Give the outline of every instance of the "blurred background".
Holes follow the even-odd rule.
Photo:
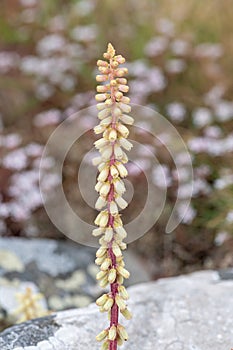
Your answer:
[[[52,238],[59,240],[66,240],[65,236],[56,229],[49,219],[43,207],[38,184],[38,171],[43,148],[48,138],[60,122],[76,111],[94,104],[96,61],[106,49],[107,43],[112,42],[118,53],[126,57],[128,63],[131,101],[154,109],[166,117],[177,129],[185,142],[192,157],[194,176],[194,187],[191,205],[182,222],[172,234],[164,235],[166,224],[177,197],[177,174],[174,164],[160,144],[155,151],[166,176],[167,195],[165,208],[158,222],[146,235],[130,245],[129,249],[134,252],[152,279],[180,274],[202,269],[225,269],[233,265],[233,105],[232,97],[233,89],[233,42],[232,38],[233,24],[232,2],[227,0],[185,1],[142,0],[138,1],[86,0],[49,1],[25,0],[2,0],[0,12],[0,112],[0,233],[2,237]],[[67,158],[64,168],[64,188],[68,198],[74,201],[78,213],[91,223],[97,213],[77,196],[72,199],[74,186],[76,186],[77,167],[89,145],[82,143],[72,156]],[[56,175],[50,171],[55,160],[48,156],[43,165],[47,175],[44,185],[48,190],[55,191],[58,180]],[[143,191],[144,171],[135,171],[130,174],[130,181],[136,185],[135,198]],[[140,160],[143,168],[150,166],[142,153]],[[190,192],[184,185],[181,190],[182,199]],[[181,154],[179,162],[186,166]],[[91,143],[96,137],[90,132]],[[150,138],[143,140],[149,146]],[[187,176],[184,166],[183,179]],[[159,178],[154,171],[155,182]],[[130,207],[127,216],[131,216]]]

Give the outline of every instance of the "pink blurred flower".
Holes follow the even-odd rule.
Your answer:
[[[52,110],[45,111],[41,113],[40,113],[34,117],[34,125],[38,127],[43,127],[49,125],[58,124],[61,120],[61,115],[62,117],[61,111],[60,111],[57,109],[50,109]]]

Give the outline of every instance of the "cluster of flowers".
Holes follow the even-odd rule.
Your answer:
[[[109,43],[107,52],[103,55],[106,60],[99,60],[97,63],[99,71],[103,74],[96,76],[97,82],[104,82],[104,85],[98,85],[96,99],[98,103],[97,107],[99,111],[98,116],[101,123],[94,128],[95,133],[99,134],[103,133],[103,137],[95,142],[95,147],[100,151],[100,156],[93,159],[93,164],[98,166],[99,174],[95,188],[99,195],[96,204],[96,209],[101,210],[95,220],[95,225],[100,226],[93,231],[93,236],[103,236],[99,239],[100,247],[96,254],[96,264],[100,266],[100,271],[97,276],[100,286],[104,288],[110,283],[110,292],[101,296],[96,302],[99,307],[101,312],[109,312],[110,323],[110,327],[102,331],[96,338],[99,341],[104,341],[101,349],[108,349],[113,350],[117,349],[117,345],[122,345],[128,338],[127,332],[123,326],[119,324],[118,319],[119,310],[126,319],[131,319],[131,314],[127,307],[126,301],[128,298],[128,294],[124,286],[122,285],[125,278],[129,278],[130,273],[126,270],[122,254],[122,250],[126,249],[126,243],[122,241],[127,235],[125,230],[119,213],[119,209],[125,209],[128,203],[121,197],[126,190],[122,178],[126,177],[128,173],[124,164],[128,161],[127,156],[123,149],[128,151],[132,148],[132,144],[127,140],[129,134],[129,130],[124,124],[132,125],[135,120],[127,114],[132,110],[129,105],[130,99],[122,94],[128,92],[127,80],[123,77],[127,74],[127,69],[120,66],[126,60],[120,55],[116,55],[113,46]]]
[[[42,317],[46,316],[50,314],[50,312],[44,308],[40,302],[44,298],[43,294],[39,293],[34,293],[30,287],[27,287],[25,291],[20,293],[16,293],[16,300],[17,298],[19,304],[18,308],[14,310],[13,315],[16,315],[18,318],[17,323],[21,323],[35,318]]]

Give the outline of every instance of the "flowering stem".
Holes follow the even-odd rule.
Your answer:
[[[124,267],[124,263],[121,249],[126,249],[126,245],[123,241],[127,234],[123,227],[123,225],[118,208],[123,209],[127,206],[127,202],[121,197],[125,190],[125,186],[121,178],[127,177],[127,171],[124,165],[128,160],[127,156],[122,149],[130,150],[132,145],[127,139],[129,131],[123,123],[128,124],[133,124],[133,118],[126,115],[131,109],[129,105],[129,98],[122,94],[128,91],[127,80],[123,77],[127,72],[127,68],[119,68],[118,66],[126,61],[121,55],[115,55],[115,51],[110,43],[104,57],[107,61],[98,60],[97,64],[102,75],[97,75],[96,80],[99,82],[105,82],[105,85],[98,85],[96,99],[98,102],[97,107],[100,111],[97,116],[101,121],[94,129],[96,134],[103,133],[103,137],[95,142],[95,146],[99,151],[102,156],[93,160],[93,164],[98,165],[99,174],[98,181],[95,188],[100,195],[96,203],[96,209],[100,210],[105,207],[97,216],[95,220],[95,224],[100,227],[92,231],[94,236],[104,235],[99,239],[100,247],[96,254],[96,264],[100,266],[100,271],[97,275],[97,278],[100,282],[100,286],[104,288],[109,282],[110,288],[109,293],[103,295],[97,299],[96,303],[100,308],[101,312],[105,311],[109,312],[110,320],[110,326],[95,337],[99,341],[104,340],[101,350],[117,350],[117,346],[123,344],[128,338],[127,332],[123,326],[119,324],[119,310],[126,319],[131,319],[131,314],[128,309],[125,300],[129,299],[127,292],[123,285],[124,278],[129,278],[129,273]]]
[[[117,327],[119,314],[119,309],[117,305],[115,300],[117,292],[118,283],[115,281],[112,283],[110,283],[110,288],[112,296],[114,303],[111,309],[110,318],[110,327],[114,325]],[[112,120],[111,127],[112,129],[116,129],[116,117],[114,111],[116,104],[115,96],[114,91],[114,87],[112,86],[110,90],[110,96],[112,103],[111,111],[112,113]],[[114,218],[112,214],[111,216],[110,209],[110,204],[114,199],[114,185],[111,183],[110,192],[109,191],[108,201],[109,221],[108,225],[113,228],[114,228]],[[114,238],[112,238],[111,242],[110,242],[108,250],[108,254],[110,258],[112,263],[111,264],[112,268],[116,268],[116,258],[113,252],[112,248],[112,244],[114,240]],[[112,144],[112,155],[110,161],[110,165],[114,165],[116,160],[114,154],[114,146],[116,142],[117,141],[113,141]],[[117,339],[110,341],[110,343],[109,350],[117,350]],[[114,73],[112,70],[112,59],[110,59],[110,81],[114,79]],[[110,174],[109,176],[109,180],[110,182],[112,181],[112,177]]]

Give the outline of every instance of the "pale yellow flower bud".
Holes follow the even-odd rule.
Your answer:
[[[119,346],[123,345],[124,341],[119,337],[117,337],[117,345]]]
[[[129,91],[129,87],[126,85],[119,85],[119,87],[118,87],[120,91],[121,91],[125,93],[127,93]]]
[[[117,327],[117,332],[121,339],[125,341],[129,340],[128,339],[128,335],[125,329],[122,325],[118,324]]]
[[[98,69],[102,74],[109,74],[110,73],[110,69],[107,67],[99,66]]]
[[[117,333],[117,329],[115,325],[112,325],[110,329],[109,330],[108,339],[112,341],[116,339]]]
[[[95,220],[95,224],[101,227],[106,227],[107,223],[108,223],[109,215],[108,211],[106,209],[105,211],[101,211],[97,216]]]
[[[115,50],[111,43],[108,43],[107,53],[109,54],[109,58],[111,58],[115,56]]]
[[[125,166],[120,162],[115,162],[115,165],[119,173],[122,178],[126,177],[128,174],[128,172]]]
[[[102,263],[100,267],[102,271],[103,270],[106,271],[111,266],[112,262],[110,258],[106,258],[103,263]]]
[[[93,130],[94,130],[95,134],[99,134],[104,132],[103,131],[105,130],[105,127],[102,125],[98,125],[96,126],[95,126]]]
[[[118,242],[120,243],[117,242],[121,250],[125,250],[127,248],[127,244],[124,242]]]
[[[122,114],[120,117],[120,119],[121,119],[123,123],[130,125],[132,125],[134,123],[134,119],[130,116],[126,114]]]
[[[115,94],[116,101],[117,99],[118,101],[122,99],[123,97],[123,93],[119,91],[118,90]]]
[[[102,102],[106,100],[108,96],[106,95],[108,94],[103,94],[105,93],[101,94],[97,94],[96,93],[95,98],[97,102]]]
[[[121,314],[125,317],[125,319],[129,320],[132,319],[132,314],[127,308],[124,310],[120,310]]]
[[[109,167],[107,166],[105,166],[101,171],[98,176],[97,180],[101,182],[105,182],[107,180],[109,173]]]
[[[104,82],[108,80],[108,75],[97,75],[96,77],[96,81],[99,82]]]
[[[121,263],[118,265],[124,268],[125,266],[125,262],[123,260],[122,263]]]
[[[108,244],[105,240],[105,237],[104,236],[99,239],[99,243],[102,247],[107,248],[108,248]]]
[[[114,79],[113,78],[110,82],[110,86],[112,87],[116,87],[117,85],[117,81]]]
[[[121,160],[122,163],[124,164],[128,163],[128,158],[125,152],[123,152],[123,156]]]
[[[119,63],[115,61],[113,61],[111,65],[111,67],[115,69],[116,68],[119,66]]]
[[[116,257],[118,257],[122,255],[122,254],[121,250],[116,242],[113,242],[112,247],[113,252]]]
[[[104,237],[107,242],[110,242],[112,240],[113,236],[113,229],[110,227],[109,227],[105,230],[105,234]]]
[[[103,54],[103,56],[104,58],[109,60],[111,57],[111,55],[107,52]]]
[[[101,119],[100,125],[102,126],[105,126],[106,127],[110,125],[112,121],[112,117],[110,116],[106,118],[105,117],[102,121]]]
[[[113,109],[113,114],[116,118],[117,117],[121,116],[122,113],[120,108],[116,107]]]
[[[96,255],[96,257],[99,258],[104,257],[106,255],[107,251],[107,249],[102,247],[101,247],[97,250]]]
[[[106,312],[102,306],[100,308],[99,306],[99,311],[102,313]]]
[[[125,104],[129,104],[130,102],[130,98],[126,96],[124,96],[121,98],[121,102]]]
[[[96,186],[95,184],[95,189],[98,193],[103,185],[103,183],[101,182],[97,182]],[[109,187],[110,189],[110,184]]]
[[[109,89],[109,85],[98,85],[96,88],[97,92],[100,93],[104,93],[108,91]]]
[[[121,110],[125,113],[129,113],[131,111],[131,107],[127,104],[120,102],[118,105]]]
[[[123,276],[122,275],[118,275],[117,278],[117,283],[119,284],[123,284],[124,280]]]
[[[127,233],[124,228],[123,226],[114,226],[115,230],[121,239],[123,239],[127,237]]]
[[[126,190],[125,187],[124,183],[120,180],[117,178],[118,179],[113,179],[113,182],[115,190],[119,195],[122,195],[125,191]]]
[[[107,213],[103,213],[100,220],[99,225],[101,227],[106,227],[106,226],[108,223],[109,218],[109,214]]]
[[[109,348],[109,341],[107,340],[105,341],[104,342],[101,347],[101,350],[108,350]]]
[[[98,167],[99,172],[101,172],[106,166],[106,162],[101,161],[103,162],[99,164]]]
[[[128,204],[121,196],[117,196],[115,199],[115,200],[117,204],[121,209],[125,209],[128,205]]]
[[[98,139],[98,140],[94,142],[95,147],[98,149],[99,149],[108,145],[109,143],[109,141],[103,138],[102,138]]]
[[[110,108],[106,108],[104,105],[104,109],[101,110],[98,114],[98,118],[102,120],[103,119],[107,117],[108,117],[111,112]]]
[[[113,102],[112,102],[111,98],[107,98],[107,100],[105,102],[105,106],[108,107],[112,106]]]
[[[106,302],[108,299],[108,295],[106,294],[104,294],[96,300],[96,304],[99,306],[103,306]]]
[[[115,158],[117,159],[121,159],[123,156],[123,152],[121,148],[118,144],[115,144],[114,146],[114,150]]]
[[[125,63],[125,59],[126,58],[122,57],[122,55],[117,55],[116,57],[115,55],[115,60],[120,64],[121,64]]]
[[[107,202],[105,198],[100,196],[97,200],[95,204],[95,208],[98,210],[100,210],[104,207],[106,206]]]
[[[102,271],[102,270],[98,272],[96,276],[96,279],[99,280],[100,280],[106,277],[107,273],[107,271]]]
[[[116,69],[115,73],[117,77],[122,77],[128,73],[128,69],[126,68],[118,68],[120,69]]]
[[[116,216],[118,213],[118,208],[115,202],[113,200],[110,204],[110,212],[112,216]]]
[[[117,78],[116,80],[118,84],[126,85],[127,83],[127,79],[125,78]]]
[[[128,300],[129,298],[129,297],[128,293],[126,289],[123,285],[119,285],[121,286],[118,286],[118,291],[122,297],[123,299]]]
[[[108,276],[107,275],[99,281],[99,285],[101,288],[105,288],[108,284]],[[104,306],[103,307],[104,309]]]
[[[115,240],[117,243],[118,245],[122,240],[122,238],[119,234],[115,233],[114,236]]]
[[[113,150],[112,151],[112,146],[108,145],[110,146],[105,147],[102,153],[102,158],[104,161],[108,161],[110,158],[112,154]]]
[[[97,103],[96,108],[97,106],[97,110],[102,111],[100,110],[106,109],[106,105],[104,101],[103,103]]]
[[[114,303],[114,302],[113,298],[109,297],[108,298],[103,307],[105,310],[106,311],[110,310],[112,307]]]
[[[109,310],[108,313],[108,319],[110,322],[111,318],[111,310]]]
[[[105,182],[104,185],[103,183],[99,191],[99,192],[101,196],[106,197],[110,190],[110,184],[109,182]]]
[[[122,267],[123,266],[118,266],[117,269],[118,273],[124,277],[124,278],[128,279],[130,276],[130,275],[129,271]]]
[[[115,298],[115,300],[120,310],[124,310],[126,309],[126,305],[122,297],[118,294],[117,294]]]
[[[109,283],[114,283],[114,282],[116,279],[116,269],[112,268],[112,270],[111,268],[109,272],[108,279]]]
[[[108,62],[102,60],[98,60],[97,62],[97,66],[101,66],[108,67]]]
[[[117,131],[115,129],[111,129],[111,132],[110,130],[108,138],[110,142],[114,142],[117,138]]]
[[[122,260],[123,262],[123,256],[119,256],[121,257],[116,258],[116,262],[119,264]]]
[[[113,178],[117,178],[119,175],[119,173],[117,169],[114,165],[111,165],[110,169],[110,173]]]
[[[104,329],[106,330],[104,330],[97,335],[96,338],[97,341],[101,341],[105,339],[108,335],[108,330]]]
[[[92,231],[92,235],[96,237],[100,236],[104,231],[104,229],[102,228],[97,228]]]
[[[114,228],[119,226],[123,226],[123,223],[121,219],[120,215],[117,215],[114,219]]]
[[[100,212],[97,216],[94,222],[95,224],[99,226],[100,224],[100,220],[102,216],[102,212]]]
[[[118,123],[117,126],[117,130],[121,133],[124,138],[127,138],[129,134],[129,132],[128,128],[124,125],[120,123]]]
[[[126,139],[121,137],[120,139],[119,137],[119,141],[120,145],[128,151],[130,151],[133,146],[133,144]]]
[[[97,265],[101,265],[104,261],[106,258],[106,254],[105,254],[101,257],[99,257],[95,259],[95,264]]]

